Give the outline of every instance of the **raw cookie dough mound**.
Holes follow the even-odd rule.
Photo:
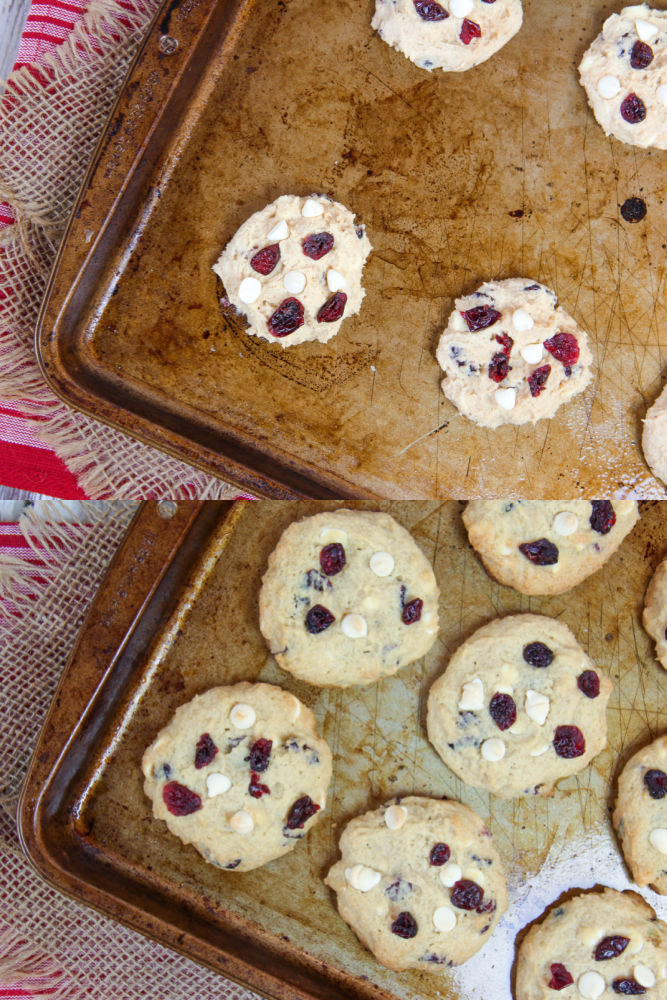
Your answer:
[[[555,997],[610,1000],[617,995],[647,995],[647,1000],[665,997],[667,973],[667,924],[655,918],[654,910],[637,894],[607,888],[578,895],[552,907],[544,919],[529,930],[518,949],[516,984],[516,1000],[551,1000]]]
[[[409,533],[386,513],[340,510],[315,515],[288,526],[271,556],[259,596],[260,628],[280,667],[313,685],[343,687],[356,684],[368,684],[422,657],[434,644],[438,629],[438,587],[430,564]]]
[[[646,592],[643,616],[643,623],[646,630],[656,643],[656,655],[663,667],[667,670],[667,558],[657,568]]]
[[[602,31],[585,54],[579,68],[581,81],[596,119],[607,135],[612,135],[623,142],[638,146],[667,149],[667,11],[652,10],[647,4],[628,6],[618,14],[613,14],[605,21]]]
[[[598,570],[613,554],[638,520],[637,502],[632,499],[617,500],[505,501],[470,501],[462,515],[470,541],[480,557],[488,573],[500,582],[524,594],[537,595],[559,594],[567,591]]]
[[[187,844],[191,844],[210,862],[223,868],[246,872],[292,850],[319,818],[325,805],[332,769],[331,753],[326,742],[317,734],[314,714],[293,695],[269,684],[242,683],[231,686],[214,688],[177,709],[170,723],[161,731],[143,756],[144,790],[153,803],[154,816],[165,821],[170,831]]]
[[[667,736],[663,736],[638,752],[628,761],[619,778],[617,801],[613,816],[614,826],[620,838],[625,859],[635,881],[640,886],[651,885],[658,893],[667,894]]]
[[[336,892],[339,912],[365,946],[372,951],[380,963],[395,971],[415,968],[438,972],[443,965],[450,966],[464,962],[486,943],[508,903],[501,861],[482,820],[469,808],[457,802],[407,796],[354,819],[346,827],[340,839],[341,859],[331,869],[324,882]]]
[[[551,795],[555,781],[581,771],[606,745],[606,705],[613,686],[608,677],[598,671],[565,624],[544,616],[525,614],[496,620],[478,630],[454,653],[443,675],[433,684],[428,697],[427,726],[429,739],[446,765],[466,783],[505,798],[527,795]]]
[[[643,422],[642,441],[642,448],[644,457],[654,476],[667,485],[667,384],[660,395],[648,410]]]
[[[285,347],[309,341],[327,342],[337,333],[344,319],[359,312],[365,292],[361,284],[363,266],[372,247],[362,225],[355,223],[353,214],[342,205],[323,195],[307,197],[284,195],[252,216],[238,229],[213,268],[222,280],[230,302],[248,318],[250,326],[247,332]]]
[[[376,8],[372,24],[382,39],[401,52],[420,67],[429,70],[439,68],[448,71],[463,71],[482,63],[495,53],[519,31],[522,23],[522,0],[444,0],[440,3],[429,0],[376,0]]]
[[[585,333],[557,303],[555,292],[525,277],[483,283],[478,291],[458,300],[437,347],[437,359],[446,376],[442,383],[443,393],[465,416],[482,426],[493,428],[506,424],[522,424],[552,417],[560,406],[582,391],[590,383],[592,358]]]

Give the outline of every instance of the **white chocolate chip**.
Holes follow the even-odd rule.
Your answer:
[[[462,876],[462,871],[459,865],[454,862],[449,862],[440,870],[440,882],[446,887],[450,888],[454,886],[456,882],[460,880]]]
[[[299,271],[288,271],[283,278],[283,284],[286,290],[292,294],[298,294],[302,292],[306,285],[306,277],[304,273]]]
[[[610,75],[605,75],[600,78],[597,84],[597,88],[598,92],[603,99],[612,99],[620,93],[621,88],[621,84],[617,77]]]
[[[384,816],[386,826],[392,831],[400,829],[405,823],[409,812],[405,807],[398,805],[391,805],[386,809]]]
[[[255,302],[261,293],[262,287],[260,281],[253,277],[247,277],[240,282],[238,293],[239,297],[242,302],[249,304]]]
[[[565,537],[574,533],[578,527],[578,518],[572,511],[562,511],[556,514],[553,523],[554,530],[560,535]]]
[[[391,574],[395,565],[394,557],[389,552],[378,551],[371,556],[369,563],[371,571],[379,577],[385,577]]]
[[[230,817],[229,824],[233,831],[240,834],[249,834],[254,828],[254,821],[250,813],[245,810],[239,810]]]
[[[473,5],[473,0],[450,0],[449,9],[452,16],[463,18],[472,12],[474,4]]]
[[[240,729],[248,729],[256,722],[256,713],[253,707],[245,703],[237,703],[230,711],[229,716],[231,723],[236,727]]]
[[[280,241],[287,238],[289,235],[289,229],[285,220],[280,220],[271,230],[267,235],[267,239],[270,240]]]
[[[483,742],[481,748],[481,753],[485,760],[492,762],[498,762],[505,756],[506,748],[504,743],[501,739],[493,737]]]
[[[606,983],[602,976],[598,973],[594,971],[587,971],[579,977],[577,984],[578,990],[581,996],[587,1000],[596,1000],[602,995],[606,988]]]
[[[378,884],[381,879],[381,874],[373,869],[362,864],[358,864],[345,870],[345,876],[346,880],[351,887],[362,892],[368,892]]]
[[[294,696],[292,696],[294,705],[292,715],[292,722],[295,722],[299,716],[301,711],[301,704],[299,700]]]
[[[450,323],[452,329],[458,332],[468,331],[468,327],[466,322],[464,318],[459,311],[453,313]]]
[[[345,531],[333,528],[323,528],[319,534],[319,540],[326,544],[337,543],[346,543],[348,535]]]
[[[658,87],[656,92],[656,96],[658,100],[663,106],[667,106],[667,84],[663,84]]]
[[[654,38],[658,33],[658,29],[655,25],[644,19],[638,18],[635,22],[635,26],[638,36],[642,41],[647,42]]]
[[[464,684],[461,691],[461,696],[458,705],[459,710],[464,711],[476,711],[481,710],[484,706],[484,692],[483,683],[478,676],[472,680]]]
[[[307,218],[320,216],[324,213],[324,209],[321,203],[312,199],[307,199],[304,204],[301,212],[302,216]]]
[[[527,716],[540,726],[544,725],[550,710],[550,702],[547,696],[539,692],[530,689],[526,691],[525,702],[525,708]]]
[[[513,388],[500,388],[495,391],[495,400],[499,406],[508,411],[513,409],[516,403],[516,390]]]
[[[506,694],[513,695],[514,691],[514,687],[510,684],[501,683],[497,685],[495,689],[497,693],[502,693]]]
[[[513,312],[512,320],[515,330],[523,332],[533,329],[534,321],[530,313],[523,309],[518,309]]]
[[[638,963],[633,970],[634,979],[642,986],[646,988],[651,988],[655,985],[656,981],[655,975],[651,969],[642,963]]]
[[[436,930],[442,932],[449,932],[456,926],[456,915],[453,909],[448,906],[441,906],[436,909],[433,914],[433,923]]]
[[[214,797],[218,795],[223,794],[231,788],[231,781],[227,776],[220,772],[214,772],[207,775],[206,780],[207,791],[209,797]]]
[[[344,616],[341,622],[341,628],[344,634],[350,638],[360,638],[367,635],[367,624],[365,619],[360,614],[352,613]]]
[[[326,279],[328,287],[331,292],[335,292],[345,288],[347,283],[345,277],[333,268],[327,270]]]
[[[653,847],[663,854],[667,854],[667,829],[661,828],[657,828],[652,830],[649,836],[649,840]]]
[[[543,359],[543,347],[541,343],[537,342],[525,345],[520,351],[521,356],[527,364],[537,364]]]
[[[530,757],[537,757],[543,755],[549,748],[550,744],[544,744],[530,751]]]

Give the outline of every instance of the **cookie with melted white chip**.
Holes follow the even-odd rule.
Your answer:
[[[326,343],[337,333],[344,319],[359,312],[365,293],[361,283],[363,266],[372,247],[363,227],[346,207],[323,195],[304,196],[284,195],[252,216],[238,229],[213,267],[221,279],[230,302],[249,319],[248,333],[285,347],[313,340]]]
[[[292,694],[272,685],[243,683],[212,689],[178,708],[169,724],[163,728],[143,755],[144,791],[152,801],[154,817],[165,821],[168,829],[186,844],[192,844],[208,861],[221,868],[242,871],[252,870],[292,850],[321,816],[332,771],[332,757],[327,743],[317,734],[315,715]]]
[[[606,745],[606,706],[613,686],[609,678],[596,667],[564,623],[545,616],[527,614],[505,617],[481,627],[457,649],[442,676],[432,685],[428,698],[427,723],[428,737],[445,764],[467,784],[482,788],[502,798],[552,794],[555,781],[581,771]]]
[[[613,817],[613,823],[621,841],[624,856],[635,882],[642,887],[649,885],[659,893],[667,894],[667,736],[662,736],[635,754],[624,767],[618,780],[618,794]]]
[[[361,941],[382,964],[395,971],[415,968],[438,973],[442,966],[457,965],[467,960],[487,942],[508,903],[502,864],[485,823],[467,806],[454,802],[413,796],[396,800],[350,821],[340,838],[341,859],[332,867],[324,881],[336,892],[339,912]]]

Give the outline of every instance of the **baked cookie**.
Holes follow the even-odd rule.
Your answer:
[[[376,0],[376,8],[372,24],[382,39],[405,55],[418,66],[430,71],[435,68],[451,71],[463,71],[482,63],[495,53],[519,31],[522,23],[522,0],[444,0],[440,3],[429,0]]]
[[[643,626],[656,643],[656,655],[663,667],[667,670],[667,558],[657,568],[651,580],[645,596],[645,605],[643,615]]]
[[[386,513],[340,510],[310,517],[288,526],[270,557],[259,596],[260,628],[279,666],[301,679],[318,686],[345,686],[370,683],[425,655],[434,643],[438,632],[438,589],[432,567],[409,533]]]
[[[642,448],[645,460],[654,476],[663,483],[667,485],[667,384],[659,396],[648,410],[643,422],[642,439]]]
[[[667,963],[667,925],[656,918],[653,910],[647,902],[635,893],[605,888],[601,891],[583,893],[553,906],[541,922],[532,926],[518,948],[515,1000],[552,1000],[557,996],[587,1000],[610,999],[617,995],[644,995],[657,999],[666,997]]]
[[[324,881],[336,892],[339,912],[365,946],[371,950],[380,963],[398,972],[412,967],[432,971],[465,962],[486,943],[508,903],[501,861],[483,821],[469,808],[457,802],[407,796],[349,821],[340,839],[341,859],[331,869]]]
[[[428,698],[427,723],[428,737],[445,764],[467,784],[484,789],[502,798],[530,795],[551,796],[555,781],[581,771],[606,745],[606,707],[613,685],[607,676],[599,672],[564,623],[545,616],[526,614],[500,618],[478,629],[452,656],[443,675],[432,685]]]
[[[493,428],[506,424],[522,424],[553,416],[559,407],[584,389],[592,378],[592,358],[585,333],[557,303],[556,293],[526,277],[486,282],[476,292],[455,301],[456,306],[439,341],[437,359],[446,376],[442,383],[443,392],[462,414],[482,426]]]
[[[315,715],[293,695],[269,684],[244,682],[231,686],[213,688],[177,709],[174,716],[143,755],[142,768],[145,777],[144,792],[152,799],[154,817],[165,821],[169,830],[187,844],[191,844],[210,862],[222,868],[243,871],[254,869],[292,850],[321,816],[332,771],[332,756],[326,741],[317,735]]]
[[[615,500],[568,500],[470,501],[465,509],[463,519],[471,543],[480,557],[488,573],[502,584],[512,587],[523,594],[540,595],[558,594],[567,591],[595,572],[609,559],[638,520],[637,502],[632,499]]]
[[[249,319],[249,333],[285,347],[309,341],[327,342],[337,333],[344,318],[359,312],[365,292],[361,284],[363,266],[372,247],[366,235],[364,226],[355,222],[353,214],[344,206],[323,195],[304,196],[284,195],[252,216],[238,229],[213,268],[221,279],[230,302]]]
[[[667,894],[667,736],[662,736],[633,756],[625,766],[619,778],[617,799],[613,817],[614,826],[620,838],[625,859],[635,882],[640,886],[651,885],[658,893]]]
[[[646,4],[628,6],[617,14],[612,14],[604,23],[602,31],[584,55],[579,68],[581,81],[596,119],[606,134],[614,136],[623,142],[642,147],[667,148],[667,11],[652,9]]]

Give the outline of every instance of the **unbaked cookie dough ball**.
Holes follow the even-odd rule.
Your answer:
[[[505,424],[534,423],[544,417],[551,418],[561,405],[583,390],[592,379],[592,358],[585,333],[558,304],[555,292],[525,277],[485,282],[476,292],[458,300],[439,341],[437,359],[446,376],[442,383],[443,392],[462,414],[481,426],[495,428]]]
[[[248,333],[285,347],[309,341],[327,342],[337,333],[344,319],[359,312],[365,292],[361,283],[363,266],[372,248],[363,225],[356,223],[353,214],[344,206],[323,195],[304,197],[285,195],[251,216],[238,230],[212,269],[221,279],[230,302],[249,319]]]
[[[647,4],[627,6],[618,14],[612,14],[605,22],[601,33],[586,52],[579,67],[581,81],[595,116],[605,133],[631,145],[667,149],[667,11],[651,9]]]

